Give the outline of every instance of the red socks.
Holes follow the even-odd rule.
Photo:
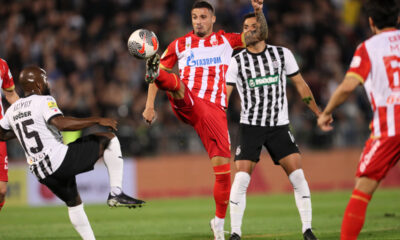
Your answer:
[[[4,201],[0,203],[0,212],[5,203],[5,199]]]
[[[355,189],[354,189],[351,197],[344,214],[341,231],[341,240],[356,240],[361,230],[365,220],[366,210],[369,202],[372,196]]]
[[[215,215],[219,218],[220,218],[224,219],[226,214],[227,207],[229,202],[230,190],[231,186],[230,165],[230,163],[218,166],[214,166],[214,172],[216,177],[214,187],[214,197],[216,205],[216,211]]]
[[[155,81],[155,83],[159,89],[167,91],[175,91],[179,90],[180,86],[180,82],[179,78],[176,74],[170,73],[162,69],[160,69],[160,73],[158,77]]]

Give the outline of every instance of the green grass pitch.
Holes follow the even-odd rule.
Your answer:
[[[169,199],[147,201],[148,205],[140,209],[111,209],[104,205],[87,205],[85,208],[97,239],[136,240],[200,240],[213,239],[209,227],[209,221],[213,215],[214,207],[213,198],[203,198]],[[249,196],[242,230],[244,234],[243,239],[286,239],[297,240],[302,239],[300,219],[294,201],[293,194],[272,195],[263,195]],[[57,239],[67,240],[79,238],[69,221],[66,207],[42,207],[38,208],[26,207],[14,207],[6,205],[4,209],[0,214],[0,240]],[[400,189],[378,189],[369,206],[365,225],[359,239],[400,239]],[[316,192],[312,193],[313,215],[313,226],[315,234],[321,239],[339,239],[339,233],[343,213],[351,193],[351,190],[336,192]],[[225,224],[225,229],[229,230],[229,212]]]

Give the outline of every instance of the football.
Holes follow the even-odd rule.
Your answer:
[[[144,29],[138,29],[131,34],[128,40],[127,44],[129,52],[131,55],[139,59],[144,59],[148,58],[152,56],[157,52],[159,45],[158,39],[154,32]]]

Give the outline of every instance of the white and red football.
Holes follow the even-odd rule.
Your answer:
[[[134,31],[130,36],[127,43],[128,49],[130,54],[135,57],[140,59],[144,59],[148,58],[152,56],[157,52],[159,45],[158,39],[154,32],[144,29],[139,29],[135,31]]]

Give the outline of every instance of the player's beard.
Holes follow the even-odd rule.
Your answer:
[[[205,36],[206,34],[206,32],[204,31],[202,32],[199,31],[195,32],[195,34],[196,35],[201,38]]]
[[[258,33],[258,31],[256,30],[252,31],[250,31],[245,34],[245,38],[246,44],[247,46],[251,46],[254,45],[260,41],[257,37]]]

